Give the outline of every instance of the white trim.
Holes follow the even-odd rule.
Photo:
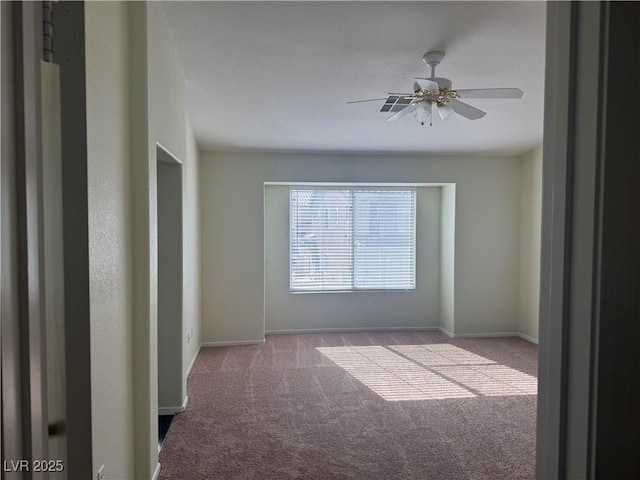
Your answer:
[[[160,463],[157,463],[157,464],[152,477],[151,476],[151,480],[156,480],[158,479],[161,468],[161,467]]]
[[[187,407],[188,401],[189,396],[184,396],[184,400],[182,405],[178,407],[168,407],[158,408],[158,415],[173,415],[177,413],[181,413],[185,411]]]
[[[199,345],[187,369],[185,374],[185,378],[189,378],[188,377],[193,367],[202,347],[202,343],[201,345]]]
[[[455,338],[455,335],[447,330],[441,327],[438,327],[438,330],[445,335],[450,338]]]
[[[496,332],[492,333],[472,333],[454,334],[454,338],[488,338],[517,337],[519,333],[515,332]]]
[[[522,339],[528,341],[537,345],[539,343],[538,339],[522,333],[518,333],[517,336]]]
[[[292,295],[321,294],[341,294],[364,293],[370,294],[373,293],[377,294],[394,293],[405,293],[412,292],[416,290],[415,286],[414,288],[380,289],[375,288],[369,289],[362,288],[347,290],[348,289],[338,290],[289,290],[288,293]]]
[[[396,293],[416,291],[417,241],[417,208],[418,187],[402,183],[378,183],[374,184],[343,182],[335,184],[305,182],[288,184],[289,236],[289,294],[309,294],[371,292],[383,291]],[[403,223],[402,234],[404,240],[411,239],[406,246],[403,240],[401,262],[393,265],[403,271],[392,275],[393,281],[405,285],[399,286],[380,285],[359,287],[357,284],[360,265],[357,252],[360,237],[357,228],[359,219],[370,223],[370,209],[364,208],[361,214],[358,201],[359,195],[369,192],[373,188],[382,192],[403,194],[401,198],[389,198],[383,196],[372,201],[382,206],[382,211],[375,223],[382,228],[378,233],[384,237],[394,233],[384,228],[386,215],[384,207],[389,201],[396,211],[402,210],[403,222],[408,219],[404,216],[408,213],[409,223]],[[347,216],[340,221],[343,229],[339,239],[346,230],[350,239],[346,244],[334,245],[335,238],[329,240],[329,249],[338,248],[344,255],[346,248],[348,260],[343,259],[342,266],[350,266],[341,275],[341,286],[325,288],[323,274],[318,278],[309,278],[310,273],[304,273],[300,279],[295,275],[296,251],[298,243],[296,230],[300,221],[305,222],[322,214],[327,209],[333,210],[334,206],[342,212],[339,216]],[[298,219],[298,214],[294,219],[294,204],[300,201],[298,193],[341,191],[340,201],[331,198],[327,201],[321,199]],[[377,256],[371,264],[363,259],[362,270],[371,271],[374,275],[386,271],[386,266],[378,263]],[[320,246],[310,255],[316,259],[323,256],[324,247]],[[266,208],[266,194],[268,185],[264,185],[265,226],[267,221]],[[264,232],[264,248],[267,249],[266,226]],[[330,231],[334,226],[332,221],[328,227]],[[267,256],[265,251],[265,274]],[[346,206],[346,211],[341,210]]]
[[[251,340],[231,341],[209,342],[202,342],[200,347],[209,347],[232,346],[249,345],[262,344],[266,343],[264,338],[260,340]]]
[[[296,329],[274,330],[268,330],[264,333],[268,335],[293,334],[331,333],[348,333],[371,332],[373,333],[378,332],[393,332],[416,331],[438,331],[440,327],[364,327],[360,328],[331,328],[309,329]]]
[[[177,164],[182,165],[183,163],[179,158],[163,145],[159,142],[156,141],[156,147],[159,148],[166,154]],[[162,160],[158,160],[160,159],[156,158],[157,161],[164,161]],[[166,162],[169,163],[173,163],[171,162]]]
[[[489,338],[494,337],[498,338],[503,337],[517,337],[519,333],[515,332],[493,332],[491,333],[470,333],[454,334],[454,338],[482,338],[486,337]]]
[[[308,182],[288,182],[266,181],[264,183],[265,186],[275,185],[273,186],[320,186],[318,187],[331,186],[341,187],[345,186],[366,187],[440,187],[455,184],[448,182],[429,183],[421,182],[423,183],[389,182]]]
[[[266,334],[266,312],[267,304],[266,300],[267,290],[267,251],[266,230],[267,214],[266,216],[267,204],[266,200],[267,190],[267,184],[263,183],[263,197],[262,201],[263,211],[262,235],[263,257],[263,295],[262,301],[263,305],[262,310],[262,333],[264,337]]]
[[[456,334],[448,331],[441,327],[439,327],[439,331],[450,338],[487,338],[514,337],[523,338],[532,342],[537,343],[532,337],[527,337],[520,333],[516,332],[503,332],[481,333],[468,333]]]

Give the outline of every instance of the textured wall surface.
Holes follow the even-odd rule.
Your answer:
[[[105,478],[151,478],[157,466],[157,274],[157,170],[156,146],[159,142],[184,164],[183,201],[185,205],[185,277],[191,285],[199,279],[199,235],[194,220],[198,216],[197,171],[198,151],[185,114],[184,97],[184,77],[160,3],[124,2],[87,2],[86,9],[88,141],[89,157],[89,228],[91,291],[92,394],[94,471],[104,464]],[[199,345],[199,287],[185,293],[182,310],[185,321],[178,335],[183,347],[174,359],[179,371],[185,372]],[[187,393],[184,377],[179,387],[181,399]],[[193,328],[194,337],[187,343],[187,334]]]
[[[106,478],[134,478],[133,418],[132,319],[132,240],[130,204],[129,98],[127,8],[125,4],[118,2],[86,2],[86,44],[88,167],[90,277],[92,396],[93,459],[95,472],[104,463]]]

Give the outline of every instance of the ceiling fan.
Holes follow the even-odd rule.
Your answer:
[[[433,117],[435,111],[443,121],[454,112],[472,121],[484,117],[487,113],[459,100],[470,98],[516,99],[522,97],[523,93],[519,88],[460,89],[456,90],[452,89],[452,81],[446,78],[436,77],[435,70],[444,57],[444,53],[439,51],[429,51],[423,57],[423,61],[431,70],[431,76],[427,78],[415,78],[413,93],[388,93],[389,97],[346,102],[350,104],[386,100],[379,111],[394,113],[385,120],[394,121],[413,113],[416,118],[422,125]]]

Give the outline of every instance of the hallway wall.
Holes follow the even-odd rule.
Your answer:
[[[161,5],[153,2],[85,2],[88,132],[89,224],[92,379],[93,462],[95,473],[104,464],[104,479],[151,478],[157,467],[157,326],[156,142],[160,143],[183,162],[185,170],[183,187],[184,205],[185,285],[192,285],[199,277],[199,240],[194,221],[198,214],[198,196],[194,178],[198,173],[199,152],[185,114],[184,95],[184,77]],[[183,305],[183,353],[179,358],[184,373],[194,357],[199,343],[199,289],[190,289]],[[194,337],[186,339],[192,328]]]
[[[87,2],[85,11],[86,45],[89,226],[91,333],[93,457],[95,471],[105,464],[105,478],[134,478],[133,360],[132,263],[131,171],[129,106],[130,96],[128,70],[128,6],[119,2]]]

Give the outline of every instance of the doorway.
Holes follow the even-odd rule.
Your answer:
[[[186,386],[183,379],[182,369],[183,283],[183,167],[181,161],[160,145],[157,145],[157,180],[158,298],[158,411],[160,426],[161,435],[168,430],[167,416],[183,411],[186,405]]]

